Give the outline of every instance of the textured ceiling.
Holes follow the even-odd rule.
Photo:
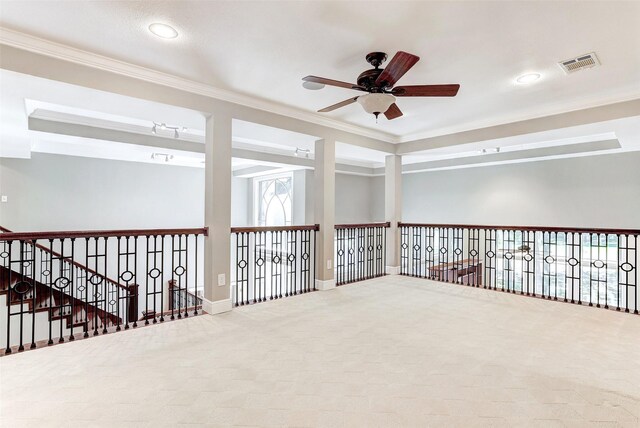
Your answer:
[[[406,116],[389,122],[381,118],[378,124],[356,104],[329,114],[332,118],[405,137],[428,136],[536,117],[640,96],[640,2],[324,2],[202,2],[180,1],[152,2],[102,1],[1,1],[0,24],[5,27],[103,55],[211,85],[311,111],[358,94],[350,90],[328,87],[320,91],[303,90],[300,79],[308,73],[351,82],[368,66],[363,59],[368,51],[383,50],[391,55],[399,49],[420,55],[422,60],[399,82],[403,84],[461,83],[462,87],[456,99],[401,99],[398,103]],[[565,77],[556,63],[561,60],[595,50],[603,65]],[[151,22],[167,22],[181,33],[177,39],[166,41],[151,35],[146,29]],[[544,77],[532,86],[514,85],[517,76],[534,70]]]

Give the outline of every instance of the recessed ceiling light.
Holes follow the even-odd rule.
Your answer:
[[[326,86],[324,84],[316,83],[317,82],[304,81],[302,84],[302,85],[305,89],[312,90],[317,90],[322,89]]]
[[[520,84],[526,84],[531,83],[540,79],[541,75],[537,73],[529,73],[521,76],[516,79],[516,82]]]
[[[152,23],[148,28],[150,32],[159,37],[167,39],[172,39],[178,37],[178,32],[172,27],[166,24],[158,23]]]

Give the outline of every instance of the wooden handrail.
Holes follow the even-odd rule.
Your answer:
[[[202,234],[207,235],[209,228],[189,229],[167,229],[123,230],[74,231],[38,232],[12,232],[8,229],[0,226],[0,241],[27,241],[39,249],[49,253],[70,263],[77,268],[94,275],[98,275],[103,278],[108,282],[113,284],[122,289],[128,290],[127,286],[119,282],[99,273],[92,269],[76,261],[63,256],[55,251],[43,245],[32,242],[41,239],[71,239],[101,237],[99,238],[116,237],[145,236],[167,235]]]
[[[390,222],[378,222],[376,223],[369,223],[347,224],[337,224],[333,227],[336,229],[354,229],[361,228],[378,227],[382,227],[386,228],[390,227]]]
[[[313,225],[287,226],[277,226],[255,227],[231,227],[231,233],[241,233],[262,232],[285,231],[311,230],[315,231],[319,231],[319,224]]]
[[[58,231],[36,232],[9,232],[0,234],[0,241],[29,241],[45,239],[65,239],[88,238],[125,237],[150,236],[192,235],[191,234],[197,235],[201,234],[208,236],[208,227],[203,228],[162,229],[146,229],[124,230],[105,230],[83,231]]]
[[[557,232],[582,233],[600,233],[618,235],[640,235],[640,229],[626,229],[604,228],[587,228],[565,227],[526,226],[507,226],[485,225],[453,224],[439,224],[417,223],[407,223],[399,222],[397,227],[425,227],[448,228],[477,229],[507,230],[526,231]]]

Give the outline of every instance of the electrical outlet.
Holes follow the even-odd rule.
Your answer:
[[[219,274],[218,277],[218,286],[224,286],[226,282],[225,274]]]
[[[328,270],[332,269],[332,261],[333,260],[329,259],[327,261],[327,268]]]
[[[2,195],[1,198],[1,202],[4,203],[8,202],[8,196],[4,195]]]

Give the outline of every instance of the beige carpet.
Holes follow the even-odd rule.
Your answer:
[[[238,309],[223,315],[198,317],[0,358],[1,426],[156,427],[186,425],[231,426],[315,426],[331,427],[456,426],[576,426],[640,426],[640,316],[558,303],[418,279],[393,276]]]

